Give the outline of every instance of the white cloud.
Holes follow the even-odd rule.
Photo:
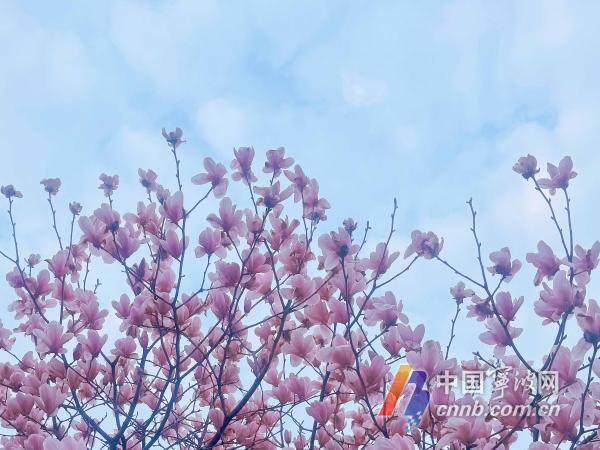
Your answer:
[[[94,83],[96,73],[80,36],[73,31],[44,26],[8,3],[4,3],[0,8],[0,12],[3,16],[0,32],[0,50],[3,56],[3,68],[0,74],[0,97],[5,102],[9,101],[16,110],[36,109],[51,105],[80,100],[88,95]]]
[[[357,73],[342,73],[342,93],[344,100],[352,106],[356,107],[373,105],[382,101],[386,93],[387,89],[385,85],[376,81],[366,79]]]
[[[197,111],[196,118],[196,125],[202,137],[213,149],[230,157],[233,147],[252,145],[252,134],[254,130],[252,125],[252,114],[248,114],[241,105],[228,98],[216,98],[200,105]]]

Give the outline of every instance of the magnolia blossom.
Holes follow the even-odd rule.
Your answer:
[[[52,321],[46,325],[43,329],[35,329],[32,333],[37,339],[37,349],[41,354],[52,353],[65,353],[67,349],[63,346],[73,337],[73,334],[68,332],[66,334],[62,325],[56,321]]]
[[[215,198],[222,198],[226,193],[228,185],[228,181],[225,177],[227,171],[224,165],[220,163],[215,163],[212,158],[205,158],[203,164],[206,171],[207,172],[196,175],[191,179],[192,183],[200,185],[210,183],[214,194]]]
[[[543,278],[547,278],[550,279],[560,268],[561,261],[555,256],[550,246],[540,240],[537,245],[538,253],[527,253],[526,260],[537,268],[536,275],[534,279],[534,283],[536,286],[540,284]]]
[[[14,197],[21,198],[22,198],[22,194],[21,192],[16,190],[12,184],[9,184],[4,186],[4,185],[0,187],[0,191],[6,198],[10,199]]]
[[[512,341],[522,333],[523,329],[514,327],[510,325],[500,323],[500,321],[494,318],[491,318],[486,321],[487,332],[480,334],[481,341],[487,344],[495,346],[495,356],[503,356],[504,348],[512,343]]]
[[[172,223],[176,223],[183,218],[184,214],[183,203],[183,194],[181,191],[177,191],[176,193],[172,195],[167,197],[162,203],[160,207],[160,213],[165,217],[171,221]]]
[[[157,189],[157,183],[156,181],[158,176],[152,169],[144,170],[140,168],[138,172],[140,179],[139,178],[140,183],[146,190],[149,193]]]
[[[424,370],[428,375],[431,378],[448,369],[455,367],[456,363],[455,359],[445,360],[439,343],[434,341],[428,340],[423,345],[420,352],[412,351],[407,354],[407,359],[413,368]]]
[[[487,251],[479,240],[474,205],[469,201],[475,270],[438,257],[444,242],[433,232],[414,231],[402,263],[395,224],[386,241],[371,242],[369,223],[358,237],[356,220],[347,217],[341,224],[327,222],[331,204],[314,180],[281,149],[270,150],[259,164],[253,147],[237,147],[228,165],[205,157],[204,171],[191,179],[201,187],[183,188],[180,175],[185,169],[176,151],[183,141],[181,129],[166,133],[165,172],[178,174],[170,180],[150,169],[139,169],[139,199],[126,211],[112,196],[120,183],[117,175],[100,177],[107,202],[87,207],[87,216],[77,202],[48,211],[57,218],[43,255],[26,253],[19,239],[20,205],[13,200],[21,194],[11,185],[1,187],[8,211],[7,245],[0,254],[6,263],[7,311],[14,317],[0,321],[0,446],[9,450],[71,450],[105,448],[140,450],[155,448],[254,448],[262,450],[320,448],[331,450],[366,448],[407,450],[425,447],[503,449],[529,443],[534,450],[566,446],[588,450],[598,447],[600,385],[593,379],[600,374],[600,306],[584,296],[599,262],[600,242],[587,249],[579,245],[572,223],[552,214],[551,230],[559,230],[567,249],[538,242],[538,251],[525,257],[537,269],[533,285],[543,285],[537,302],[506,287],[521,265],[507,247],[491,254],[488,272],[481,256]],[[481,394],[464,393],[442,378],[467,376],[469,371],[486,371],[496,385],[504,369],[520,381],[548,371],[558,373],[559,390],[538,396],[510,378],[500,399],[487,389]],[[422,260],[452,275],[450,293],[456,304],[446,304],[447,290],[427,298],[414,298],[405,286],[437,285],[428,279],[404,280]],[[536,180],[537,162],[530,154],[517,162],[513,170],[545,189],[567,189],[573,173],[568,159],[550,172],[550,180]],[[504,408],[560,406],[559,413],[521,416],[510,414],[444,414],[440,407],[473,407],[477,404]],[[392,385],[396,372],[404,364],[411,365],[410,381],[398,399]],[[413,398],[424,401],[419,421],[406,409]],[[42,182],[49,196],[61,195],[58,182],[49,178]],[[380,417],[381,406],[399,400],[390,417]],[[531,306],[545,321],[535,324],[524,314]],[[419,325],[410,318],[417,309],[430,312]],[[523,350],[524,337],[535,340],[537,353]],[[456,360],[455,354],[463,354],[472,359]],[[230,186],[236,200],[225,196]],[[428,375],[421,387],[421,370]]]
[[[253,172],[251,167],[255,153],[254,149],[251,147],[241,147],[237,149],[234,149],[235,158],[231,164],[231,168],[235,170],[232,175],[233,180],[238,181],[242,180],[245,184],[249,184],[258,180],[257,179]]]
[[[183,132],[181,128],[177,127],[174,131],[167,132],[165,128],[162,128],[162,135],[165,139],[170,147],[174,150],[186,141],[182,140]]]
[[[56,195],[58,192],[61,185],[61,180],[58,178],[47,178],[49,179],[44,179],[39,183],[44,186],[44,190],[50,194],[51,195]]]
[[[510,293],[501,291],[496,294],[495,302],[496,308],[499,314],[507,321],[511,321],[515,319],[517,313],[523,304],[524,302],[524,297],[522,296],[515,300],[512,299]]]
[[[491,433],[491,427],[490,423],[486,421],[484,417],[473,417],[463,418],[449,418],[446,425],[448,431],[437,444],[441,447],[452,444],[455,445],[462,444],[468,447],[473,445],[482,446],[488,439],[488,437]]]
[[[490,259],[494,264],[488,268],[488,271],[494,275],[500,274],[508,283],[512,278],[520,269],[522,265],[518,259],[511,261],[511,255],[510,251],[506,246],[500,250],[490,254]]]
[[[574,308],[582,305],[584,295],[583,291],[574,286],[568,282],[566,271],[558,271],[553,280],[553,285],[551,289],[546,283],[543,283],[544,290],[540,294],[540,298],[534,305],[536,313],[545,319],[544,324],[553,321],[557,321],[563,313],[572,312]]]
[[[578,282],[586,285],[590,278],[591,273],[598,265],[600,254],[600,241],[596,241],[588,251],[579,245],[576,245],[574,249],[574,254],[572,262],[572,267]]]
[[[584,336],[587,341],[594,343],[600,342],[600,307],[595,299],[590,299],[587,305],[583,305],[578,310],[576,315],[578,324],[584,332]]]
[[[99,178],[102,183],[101,183],[98,188],[104,191],[105,196],[111,196],[118,187],[119,183],[119,176],[117,175],[110,176],[104,173],[102,173]]]
[[[1,319],[0,321],[0,349],[9,350],[10,350],[15,341],[15,337],[13,337],[11,331],[3,327]]]
[[[569,181],[577,176],[577,173],[572,170],[573,166],[572,160],[569,156],[565,156],[559,163],[558,167],[550,163],[547,164],[547,168],[550,178],[542,178],[538,180],[540,187],[548,189],[553,196],[555,193],[556,189],[566,189],[569,185]]]
[[[537,160],[533,155],[528,154],[527,156],[521,157],[518,159],[517,163],[513,166],[513,170],[523,176],[523,178],[528,179],[534,176],[534,175],[540,171],[537,167]]]
[[[443,237],[441,240],[431,231],[424,233],[418,230],[414,230],[411,234],[411,243],[407,248],[404,254],[404,259],[414,254],[418,256],[422,256],[426,259],[431,259],[438,256],[443,246]]]
[[[463,299],[474,295],[474,291],[470,289],[465,289],[465,283],[460,280],[454,287],[450,288],[450,292],[453,298],[458,302],[462,302]]]
[[[273,173],[274,176],[277,176],[281,173],[282,169],[286,169],[292,165],[294,161],[294,159],[290,157],[285,157],[285,151],[284,147],[280,147],[273,150],[268,150],[266,153],[267,160],[265,163],[263,170],[266,173]]]

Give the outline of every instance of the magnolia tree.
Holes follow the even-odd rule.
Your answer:
[[[197,186],[183,191],[180,164],[182,131],[162,132],[173,158],[176,189],[169,191],[151,170],[138,170],[143,193],[135,211],[124,213],[113,205],[119,182],[118,176],[100,176],[107,201],[94,210],[70,202],[70,229],[61,234],[53,201],[61,185],[60,179],[43,179],[56,239],[56,252],[45,256],[21,254],[16,223],[21,193],[11,185],[1,187],[8,206],[11,248],[1,249],[10,266],[6,278],[16,298],[8,305],[18,324],[13,330],[0,326],[0,416],[3,448],[37,450],[102,448],[117,449],[239,449],[369,448],[390,449],[506,449],[528,440],[531,449],[598,448],[600,384],[593,382],[600,339],[600,309],[595,300],[587,300],[585,288],[598,262],[600,242],[588,250],[574,244],[567,187],[574,174],[570,158],[564,158],[557,167],[548,163],[548,178],[538,177],[537,161],[531,155],[520,159],[514,168],[540,193],[562,244],[554,250],[543,242],[525,258],[538,269],[533,284],[543,286],[534,307],[542,326],[555,328],[555,341],[540,344],[539,361],[528,361],[519,349],[518,338],[522,330],[513,325],[524,299],[507,293],[506,287],[521,266],[506,247],[491,254],[487,263],[475,226],[476,213],[470,201],[472,232],[481,273],[468,275],[443,258],[442,241],[434,233],[414,231],[403,260],[391,244],[395,229],[395,201],[386,241],[369,244],[369,225],[359,231],[351,218],[335,231],[320,234],[330,204],[320,196],[319,187],[282,149],[268,150],[259,182],[253,148],[235,149],[229,177],[225,166],[206,157],[203,172],[190,179]],[[424,325],[412,326],[390,284],[420,259],[439,263],[455,272],[458,284],[450,290],[459,311],[465,301],[471,320],[484,322],[483,344],[472,360],[449,359],[456,318],[451,322],[449,343],[424,340]],[[389,416],[379,414],[397,367],[406,363],[425,373],[429,404],[418,421],[403,414],[412,392],[409,388]],[[100,265],[118,266],[125,291],[115,298],[106,298],[90,273]],[[483,372],[494,386],[503,385],[503,396],[484,391],[459,394],[446,380]],[[230,183],[240,183],[248,196],[243,208],[226,196]],[[549,392],[540,386],[540,374],[556,372],[556,390]],[[567,347],[565,327],[576,319],[580,340]],[[566,224],[560,223],[555,198],[560,197],[566,208]],[[446,413],[452,407],[476,406],[470,414]],[[214,212],[199,218],[199,211],[216,198]],[[491,413],[493,407],[502,412],[518,407],[522,414]],[[513,378],[538,382],[504,382],[508,371]],[[548,404],[557,406],[553,414],[544,413]],[[104,286],[118,281],[104,279]]]

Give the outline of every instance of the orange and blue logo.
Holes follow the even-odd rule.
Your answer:
[[[415,427],[419,425],[423,414],[429,403],[430,395],[428,391],[423,389],[427,376],[426,372],[421,370],[413,370],[410,365],[405,364],[400,366],[393,380],[378,416],[389,417],[393,415],[398,399],[407,386],[414,385],[414,390],[404,410],[398,414],[408,417],[408,421],[406,427],[407,431],[411,431]]]

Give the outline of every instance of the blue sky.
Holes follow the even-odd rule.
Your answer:
[[[123,187],[116,204],[129,208],[138,194],[137,167],[154,167],[164,178],[172,173],[171,161],[160,134],[160,127],[183,127],[188,142],[182,150],[187,179],[199,171],[205,155],[228,163],[233,146],[253,145],[259,154],[281,145],[318,181],[334,208],[326,228],[337,226],[347,216],[374,224],[373,243],[385,237],[393,196],[399,198],[398,235],[392,243],[403,251],[413,228],[432,229],[446,238],[445,256],[473,274],[476,270],[465,201],[472,196],[479,211],[481,234],[486,254],[507,244],[522,261],[540,238],[557,243],[548,216],[532,189],[510,169],[518,156],[532,152],[543,162],[571,154],[580,175],[572,183],[576,241],[587,247],[597,238],[598,213],[594,209],[600,188],[597,182],[600,103],[597,19],[600,5],[553,1],[535,2],[314,2],[120,1],[63,3],[3,1],[0,5],[0,50],[4,58],[0,78],[0,134],[4,137],[0,184],[14,183],[26,196],[19,204],[19,230],[27,253],[54,249],[46,203],[38,180],[59,175],[65,183],[57,203],[64,213],[68,201],[78,199],[91,210],[103,200],[96,177],[102,172],[121,174]],[[411,316],[427,325],[428,336],[445,341],[453,304],[448,298],[448,287],[458,281],[438,265],[421,263],[411,278],[393,286]],[[531,327],[521,338],[531,356],[540,356],[539,318],[524,315],[519,325]],[[473,338],[484,330],[462,318],[456,353],[468,356]],[[515,294],[526,295],[526,307],[537,299],[537,291],[529,286],[534,272],[527,267],[511,285]],[[0,247],[9,248],[6,218],[0,220]],[[12,300],[10,292],[3,288],[4,304]],[[66,230],[66,214],[58,222]]]

